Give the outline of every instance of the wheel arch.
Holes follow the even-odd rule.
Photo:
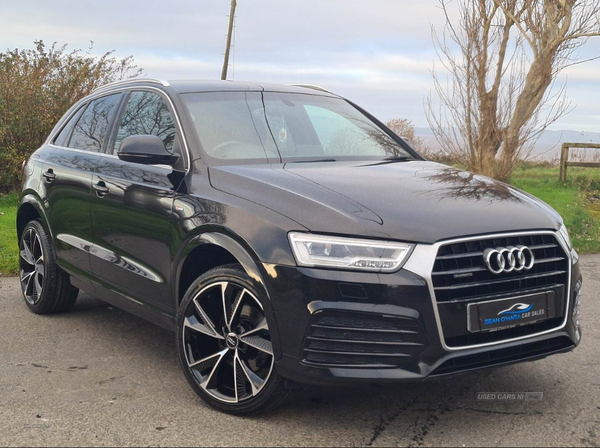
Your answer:
[[[264,289],[268,299],[270,300],[269,294],[263,277],[258,266],[258,258],[247,243],[237,235],[234,236],[218,230],[210,230],[194,236],[189,239],[179,251],[179,255],[175,264],[174,280],[174,296],[178,306],[187,289],[180,287],[183,271],[186,266],[186,262],[198,252],[204,250],[210,250],[210,248],[218,248],[225,253],[230,255],[229,261],[221,264],[216,264],[210,268],[224,264],[239,263],[253,280]]]
[[[226,264],[239,263],[260,292],[259,297],[263,306],[268,319],[274,351],[275,359],[280,359],[281,352],[277,322],[271,303],[271,299],[267,285],[259,267],[258,257],[241,237],[219,230],[213,229],[192,237],[183,246],[179,253],[175,267],[173,289],[176,310],[179,310],[182,298],[188,288],[181,283],[184,268],[188,267],[185,262],[205,249],[216,248],[221,251],[221,256],[226,253],[230,256]],[[202,270],[198,270],[192,277],[194,279],[203,274]],[[211,265],[207,270],[219,266],[224,264]]]
[[[17,213],[16,225],[18,238],[19,240],[24,229],[29,222],[34,219],[40,219],[44,227],[49,233],[51,241],[53,242],[53,235],[49,225],[46,214],[38,198],[33,193],[28,193],[22,197]]]

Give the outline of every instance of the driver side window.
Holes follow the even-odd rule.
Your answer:
[[[173,152],[177,133],[172,115],[165,100],[159,95],[153,92],[143,91],[134,91],[131,94],[121,120],[112,154],[117,154],[124,139],[133,135],[156,135],[162,140],[168,152]]]

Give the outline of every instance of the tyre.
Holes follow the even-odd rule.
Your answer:
[[[290,394],[283,381],[274,368],[274,357],[268,323],[258,294],[245,271],[238,265],[228,265],[210,270],[196,280],[185,294],[179,312],[177,337],[180,362],[190,384],[197,394],[209,405],[223,412],[240,415],[256,414],[276,407]]]
[[[30,310],[37,314],[45,314],[65,312],[71,308],[77,299],[78,289],[71,285],[68,277],[59,267],[56,262],[54,253],[49,236],[42,224],[38,220],[29,222],[23,232],[19,244],[19,268],[21,288],[26,303]]]

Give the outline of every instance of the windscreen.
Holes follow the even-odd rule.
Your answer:
[[[317,95],[264,92],[212,92],[187,94],[182,95],[187,106],[205,154],[217,161],[293,161],[344,160],[358,157],[378,159],[387,158],[414,158],[407,150],[356,108],[343,99]]]

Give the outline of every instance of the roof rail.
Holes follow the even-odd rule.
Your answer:
[[[286,84],[289,86],[299,87],[311,89],[333,94],[334,93],[328,90],[323,87],[317,85],[309,84]]]
[[[137,83],[142,82],[159,84],[166,87],[170,86],[169,82],[165,80],[152,78],[137,78],[133,77],[135,78],[130,78],[122,80],[109,83],[101,86],[92,91],[95,92],[106,89],[123,85],[126,85],[132,83]]]

